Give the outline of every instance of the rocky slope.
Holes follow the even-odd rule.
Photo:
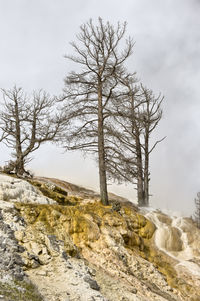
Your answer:
[[[199,243],[200,233],[190,219],[170,217],[158,211],[145,211],[141,212],[133,205],[126,200],[112,195],[112,201],[110,206],[104,206],[99,202],[98,195],[91,191],[63,181],[45,178],[36,178],[29,183],[23,180],[1,174],[0,180],[0,300],[11,301],[35,300],[56,301],[91,301],[116,301],[120,301],[183,300],[200,301],[200,264]]]

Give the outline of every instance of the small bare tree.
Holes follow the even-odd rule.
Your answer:
[[[14,161],[10,161],[10,163],[7,167],[7,171],[14,171],[19,176],[26,174],[25,165],[30,159],[29,155],[40,147],[40,145],[48,141],[55,141],[61,131],[62,125],[62,117],[52,113],[55,109],[55,100],[49,96],[46,92],[40,91],[38,93],[34,92],[32,96],[28,97],[21,88],[14,87],[13,89],[7,90],[2,89],[3,97],[3,101],[2,108],[0,112],[0,120],[1,140],[10,148],[14,151],[12,154]]]
[[[198,191],[197,196],[194,200],[196,208],[195,212],[193,216],[194,221],[195,221],[198,228],[200,229],[200,191],[199,193]]]
[[[120,79],[122,86],[118,104],[116,104],[116,112],[114,115],[114,123],[118,124],[110,129],[111,144],[112,154],[108,159],[110,167],[109,171],[112,177],[117,180],[129,182],[136,184],[138,201],[139,206],[149,206],[149,183],[150,179],[149,164],[149,159],[151,152],[155,149],[156,145],[164,139],[158,140],[152,145],[150,145],[150,138],[154,130],[157,126],[162,116],[161,104],[163,100],[162,96],[155,97],[152,91],[146,88],[142,85],[136,85],[134,75],[128,75]]]
[[[67,120],[70,120],[68,129],[66,129],[66,139],[64,144],[68,150],[80,150],[97,154],[99,168],[100,194],[103,204],[108,205],[107,182],[107,172],[105,144],[106,134],[106,124],[109,124],[109,120],[112,110],[112,102],[118,83],[118,79],[125,71],[123,64],[125,60],[129,57],[132,51],[133,43],[130,38],[125,41],[123,50],[120,50],[120,45],[123,40],[126,28],[126,23],[122,24],[118,24],[115,29],[109,22],[105,23],[99,18],[97,27],[93,24],[92,20],[80,27],[80,34],[76,36],[79,44],[71,43],[76,55],[65,56],[81,67],[81,72],[72,72],[66,77],[65,82],[64,97],[67,116]]]
[[[142,133],[142,137],[143,141],[142,146],[142,151],[144,154],[144,163],[143,167],[144,175],[144,197],[143,201],[141,205],[149,206],[149,183],[150,179],[149,162],[150,155],[157,145],[157,144],[161,142],[166,138],[164,137],[161,139],[156,141],[153,145],[150,145],[150,137],[160,121],[162,117],[162,111],[161,106],[163,99],[160,95],[156,97],[153,93],[152,90],[147,89],[142,86],[143,97],[145,101],[142,109],[139,113],[139,120],[141,123],[144,129]]]

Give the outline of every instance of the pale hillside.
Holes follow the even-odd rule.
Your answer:
[[[1,298],[6,301],[40,300],[51,301],[104,301],[140,301],[167,300],[171,301],[186,300],[196,301],[200,300],[200,260],[199,247],[200,233],[190,219],[172,217],[157,211],[141,211],[127,200],[113,195],[110,206],[104,206],[99,202],[98,195],[91,191],[69,183],[55,179],[41,178],[35,178],[28,183],[21,179],[0,175],[0,230],[1,234],[0,249],[1,256],[0,265],[1,270],[0,289]]]

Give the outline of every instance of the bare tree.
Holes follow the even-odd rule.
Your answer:
[[[150,182],[149,161],[150,155],[157,145],[159,143],[163,141],[166,137],[161,138],[163,139],[158,140],[152,145],[150,145],[150,138],[153,132],[162,118],[162,111],[161,106],[163,99],[164,98],[160,95],[156,97],[153,93],[152,90],[147,89],[142,86],[143,95],[145,102],[142,111],[139,113],[141,114],[139,118],[144,128],[143,133],[142,132],[143,139],[142,150],[144,154],[144,168],[143,166],[144,174],[144,197],[143,201],[141,205],[149,206],[149,180]]]
[[[64,96],[67,115],[67,119],[70,120],[67,132],[67,141],[64,146],[71,150],[80,150],[97,154],[98,158],[100,187],[100,194],[103,204],[107,205],[108,203],[106,170],[107,172],[105,147],[106,131],[106,124],[109,124],[109,120],[112,110],[112,102],[118,83],[118,79],[125,71],[123,64],[130,55],[132,51],[133,43],[131,39],[123,40],[126,28],[126,23],[122,24],[118,23],[116,29],[108,22],[104,24],[101,18],[99,18],[97,27],[93,24],[92,20],[80,27],[80,34],[76,36],[79,44],[71,43],[76,55],[66,57],[73,61],[81,67],[80,72],[72,72],[66,77],[65,82]],[[121,41],[125,47],[120,51]]]
[[[197,196],[194,200],[195,204],[196,207],[195,212],[193,216],[194,221],[195,221],[198,228],[200,229],[200,191],[199,193],[198,191]]]
[[[0,120],[1,140],[10,148],[15,152],[11,153],[15,160],[10,162],[7,170],[14,170],[17,175],[22,176],[25,172],[25,165],[30,159],[29,155],[40,147],[40,145],[48,141],[55,141],[62,128],[62,120],[57,113],[53,115],[52,111],[55,110],[55,99],[50,97],[45,91],[39,91],[38,93],[34,92],[32,96],[28,97],[21,88],[14,87],[13,89],[7,90],[2,89],[3,97],[3,102],[0,114]]]
[[[114,116],[114,123],[116,122],[117,126],[110,128],[111,145],[113,145],[112,149],[113,153],[109,156],[108,160],[111,167],[109,170],[110,175],[116,180],[131,182],[136,185],[138,201],[139,206],[149,206],[149,183],[150,179],[149,164],[149,159],[151,152],[155,149],[156,145],[164,139],[158,140],[152,145],[150,145],[150,137],[157,126],[162,116],[161,104],[163,100],[162,96],[155,97],[152,91],[146,88],[142,85],[135,85],[135,79],[132,75],[128,75],[120,79],[122,86],[121,91],[123,91],[119,96],[118,104],[115,106],[117,110]]]

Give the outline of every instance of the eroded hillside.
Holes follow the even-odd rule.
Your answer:
[[[15,262],[14,267],[20,266],[18,283],[28,283],[32,288],[32,295],[28,300],[39,300],[56,301],[79,300],[83,301],[98,300],[120,301],[183,300],[200,300],[199,275],[183,269],[177,269],[179,261],[176,254],[167,253],[166,248],[158,244],[159,224],[153,220],[153,214],[146,217],[133,205],[123,198],[112,197],[111,206],[103,206],[100,202],[97,194],[74,185],[54,179],[43,178],[37,178],[31,181],[31,184],[21,180],[1,175],[0,187],[1,199],[0,203],[2,228],[8,227],[13,239],[9,244],[15,243],[15,249],[10,252],[10,259],[16,255],[20,263]],[[180,231],[171,222],[167,221],[168,217],[160,213],[161,219],[165,219],[168,226],[174,228],[172,236],[176,237],[174,245],[180,244],[183,252],[183,248]],[[5,255],[2,251],[2,269],[1,283],[5,283],[6,269],[9,270],[9,263],[4,259]],[[6,282],[12,289],[17,273],[10,270],[10,278]],[[188,220],[189,225],[195,229],[195,240],[199,234],[194,225]],[[7,301],[6,292],[2,290],[2,295]],[[8,234],[4,234],[4,242],[8,240]],[[23,300],[16,294],[15,301]]]

